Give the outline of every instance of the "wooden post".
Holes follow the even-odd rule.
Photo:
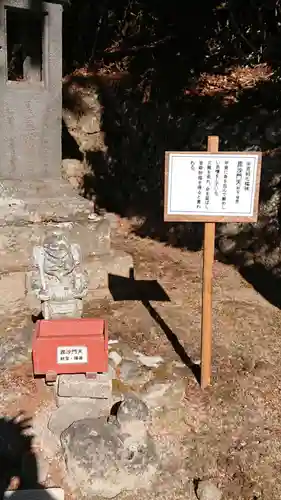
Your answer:
[[[215,222],[208,222],[204,224],[204,242],[203,265],[203,277],[202,300],[202,315],[201,338],[201,388],[203,389],[210,385],[211,379],[212,353],[212,280],[214,256],[215,244]],[[208,152],[214,153],[218,152],[219,137],[215,136],[208,136]]]

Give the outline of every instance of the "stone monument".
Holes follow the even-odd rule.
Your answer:
[[[63,317],[78,318],[82,316],[82,299],[86,296],[88,289],[88,279],[86,271],[81,269],[81,247],[77,244],[70,244],[63,232],[57,231],[46,237],[43,242],[42,246],[35,246],[33,250],[34,270],[33,268],[31,286],[36,296],[40,301],[42,305],[42,314],[45,319],[55,319]]]
[[[0,177],[8,179],[27,179],[60,178],[61,154],[61,129],[62,97],[61,93],[62,77],[62,6],[67,0],[32,1],[28,0],[3,0],[0,4],[0,148],[1,152]]]
[[[116,226],[116,219],[110,215],[98,219],[93,216],[93,204],[77,195],[68,182],[61,180],[62,65],[62,6],[67,0],[32,1],[28,0],[3,0],[0,4],[0,221],[0,317],[15,317],[30,314],[29,298],[31,285],[33,247],[42,245],[42,241],[53,231],[62,230],[71,243],[79,245],[89,274],[88,295],[84,297],[85,301],[108,296],[108,273],[127,277],[132,266],[132,258],[123,252],[111,250],[111,232]],[[74,296],[67,305],[74,315],[79,313],[84,291],[78,294],[78,277],[72,291]],[[50,309],[50,300],[42,300],[46,316],[58,313],[57,301],[55,311]],[[45,250],[37,250],[34,256],[39,271]],[[75,262],[78,247],[73,247],[72,257]],[[62,302],[60,301],[60,315],[62,312]]]

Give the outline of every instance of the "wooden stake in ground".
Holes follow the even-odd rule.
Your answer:
[[[204,388],[210,385],[211,379],[212,338],[212,284],[213,268],[215,245],[215,222],[206,222],[204,225],[204,242],[203,265],[203,276],[202,299],[202,309],[201,344],[201,388]],[[214,153],[218,152],[219,137],[215,136],[208,136],[208,152]]]

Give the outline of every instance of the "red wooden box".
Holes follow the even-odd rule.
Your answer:
[[[101,319],[82,318],[80,319],[69,319],[41,320],[36,323],[33,339],[32,351],[34,375],[87,373],[106,372],[108,369],[108,340],[107,323]]]

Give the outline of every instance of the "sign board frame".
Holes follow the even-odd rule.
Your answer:
[[[202,298],[201,337],[201,373],[200,380],[201,388],[204,389],[211,384],[212,364],[212,286],[213,266],[215,251],[215,228],[216,222],[256,222],[258,215],[260,178],[261,178],[262,152],[246,152],[242,153],[236,152],[231,153],[223,152],[219,152],[219,136],[209,136],[207,152],[165,152],[165,174],[164,197],[164,221],[171,222],[199,222],[204,223],[203,269]],[[169,194],[168,190],[169,182],[169,157],[173,154],[182,155],[209,156],[213,154],[215,156],[222,156],[233,155],[238,157],[253,156],[257,156],[256,175],[254,186],[253,212],[251,216],[228,215],[224,216],[216,215],[205,215],[199,212],[198,215],[190,214],[178,214],[172,215],[168,213],[168,198]]]
[[[164,222],[216,222],[220,223],[235,222],[256,222],[258,217],[259,195],[259,190],[261,174],[262,154],[261,152],[222,152],[218,151],[184,152],[168,151],[170,152],[165,152],[165,172],[164,195]],[[169,214],[168,211],[169,183],[169,162],[171,155],[178,155],[185,156],[189,155],[196,156],[203,158],[210,155],[219,156],[223,159],[229,156],[245,157],[249,156],[250,157],[256,156],[258,160],[257,165],[256,176],[254,186],[253,215],[243,216],[234,214],[232,215],[206,215],[199,212],[196,214]]]

